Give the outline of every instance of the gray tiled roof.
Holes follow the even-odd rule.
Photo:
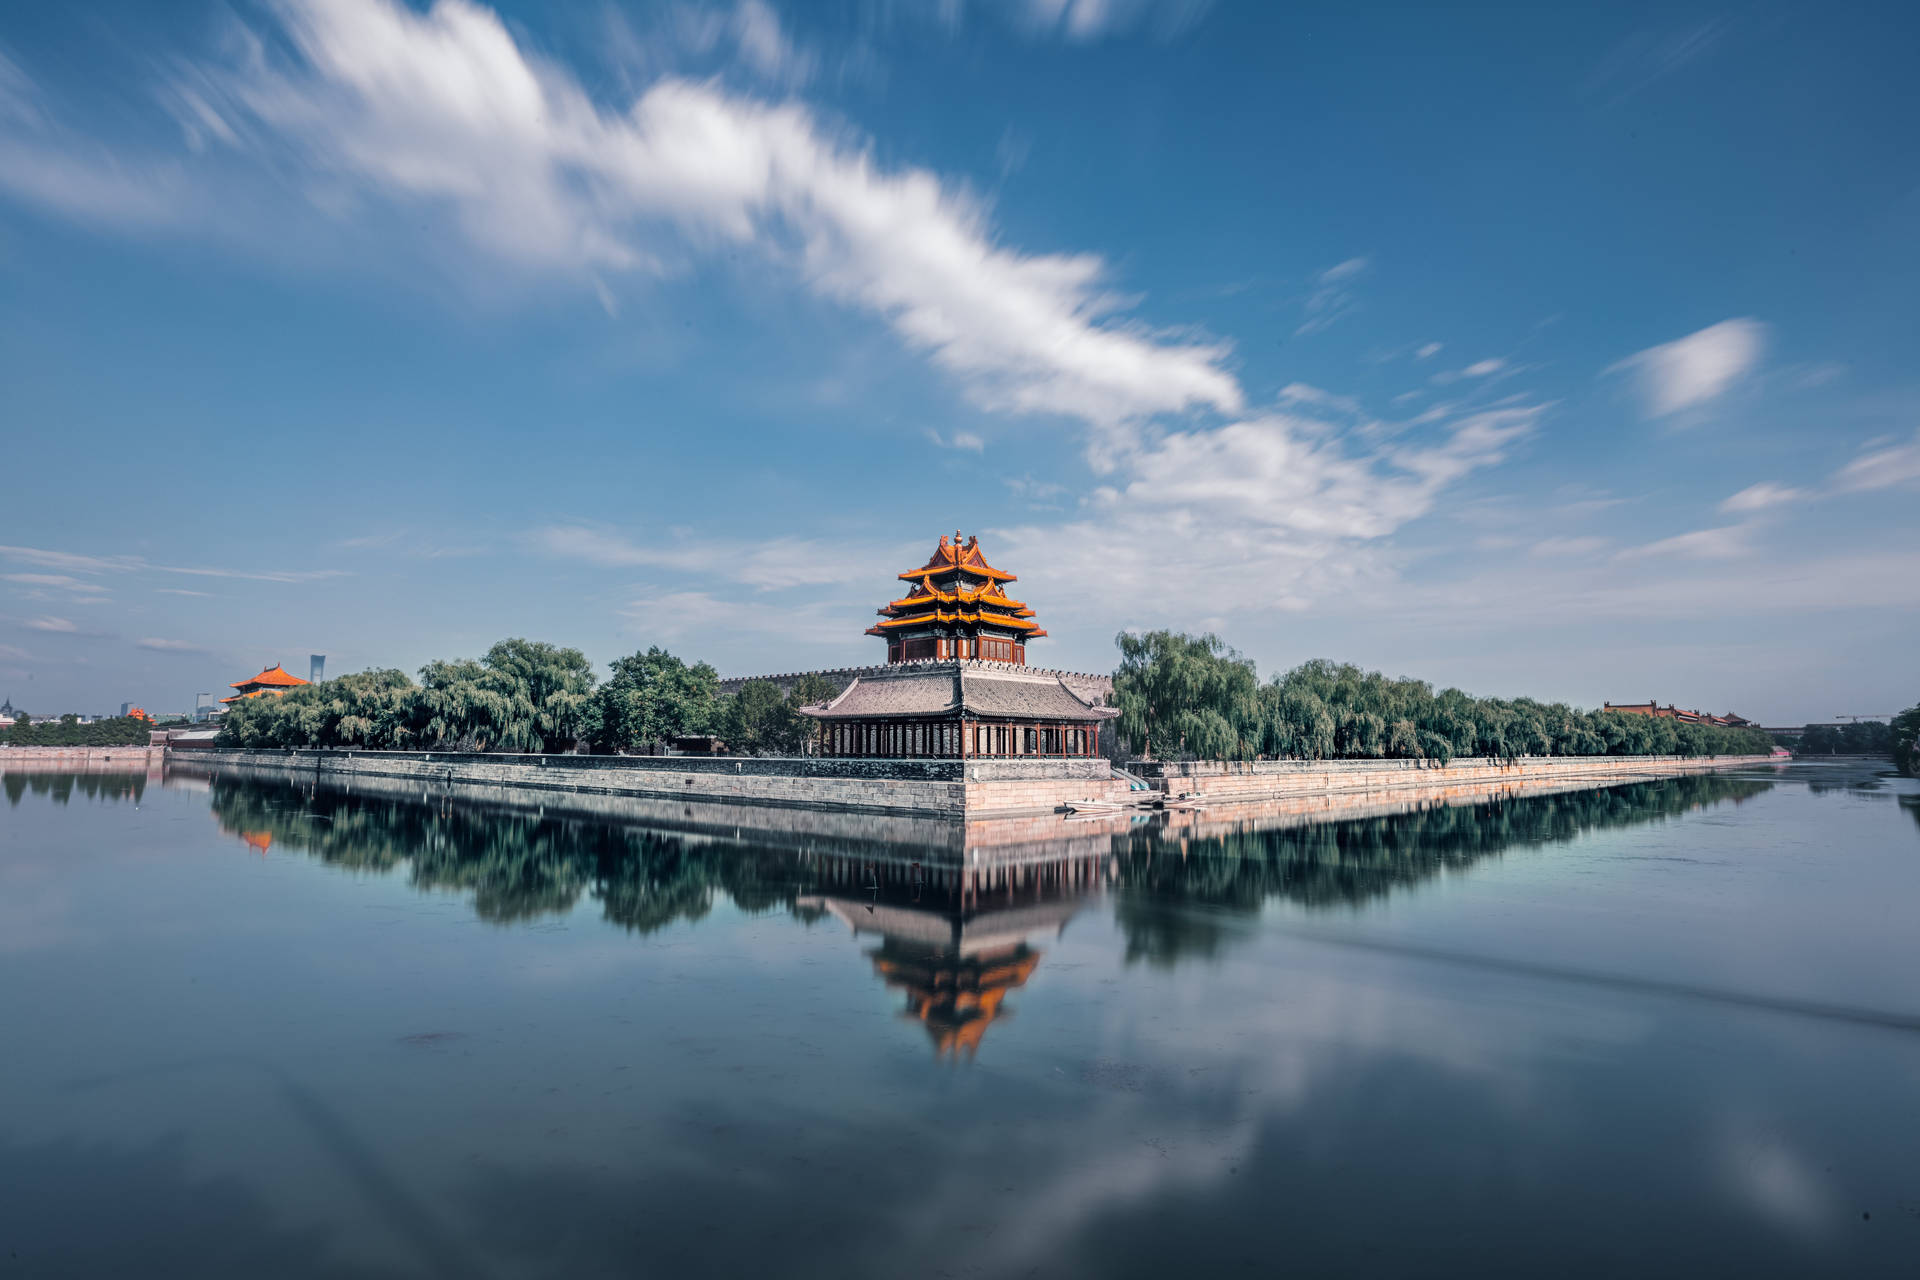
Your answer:
[[[927,664],[895,673],[885,671],[857,677],[840,695],[825,705],[800,709],[802,714],[821,719],[855,719],[901,717],[939,717],[962,711],[967,716],[1058,722],[1091,722],[1111,718],[1116,712],[1085,703],[1055,675],[1027,674],[1001,665],[966,663]]]

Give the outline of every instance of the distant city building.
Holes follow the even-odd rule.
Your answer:
[[[309,681],[293,676],[276,663],[255,676],[231,685],[237,691],[235,695],[221,699],[221,703],[230,705],[243,700],[265,696],[282,696],[291,688],[307,685]]]
[[[1670,718],[1681,722],[1713,725],[1727,727],[1747,727],[1754,724],[1751,720],[1731,712],[1723,716],[1692,710],[1677,709],[1672,703],[1664,707],[1651,700],[1642,704],[1620,704],[1604,703],[1601,710],[1660,718]]]
[[[326,655],[322,654],[311,654],[310,659],[310,675],[309,679],[311,683],[320,683],[324,678],[324,671]]]

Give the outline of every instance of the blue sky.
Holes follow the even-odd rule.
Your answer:
[[[1324,655],[1487,693],[1683,703],[1789,723],[1909,706],[1920,589],[1920,180],[1911,6],[1304,6],[1032,0],[1028,3],[404,6],[381,0],[303,0],[258,6],[10,6],[0,20],[0,416],[8,494],[0,520],[0,692],[32,710],[177,709],[272,660],[411,668],[519,634],[577,645],[599,662],[656,642],[735,674],[877,661],[870,615],[942,532],[978,533],[1052,631],[1033,661],[1105,671],[1120,628],[1215,629],[1269,672]]]

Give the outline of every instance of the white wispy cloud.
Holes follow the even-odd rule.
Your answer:
[[[932,428],[927,428],[925,434],[932,443],[941,448],[979,453],[984,451],[985,443],[983,438],[973,432],[957,431],[948,437],[943,437],[940,432]]]
[[[1578,558],[1591,556],[1607,549],[1611,544],[1611,539],[1599,536],[1563,536],[1543,539],[1531,545],[1528,553],[1535,558]]]
[[[845,645],[847,637],[845,609],[821,600],[803,600],[771,612],[760,603],[730,599],[703,590],[653,591],[634,597],[618,610],[628,634],[645,638],[649,642],[712,636],[717,631],[746,635],[784,637],[787,644]]]
[[[51,616],[41,616],[23,621],[22,626],[35,630],[52,633],[77,633],[79,629],[76,623],[68,619]]]
[[[1210,5],[1210,0],[1017,0],[1013,6],[1020,28],[1033,35],[1060,37],[1072,42],[1087,43],[1127,33],[1143,27],[1162,40],[1178,34],[1200,19]],[[956,11],[951,21],[956,20],[962,0],[945,0]]]
[[[70,575],[19,573],[0,574],[0,580],[23,585],[62,588],[90,589],[92,585]]]
[[[1505,368],[1505,360],[1498,358],[1489,358],[1474,363],[1461,370],[1462,377],[1483,377],[1491,375]]]
[[[1836,471],[1830,482],[1832,488],[1843,493],[1876,490],[1920,483],[1920,431],[1916,431],[1912,440],[1869,450]]]
[[[73,573],[92,575],[140,573],[168,574],[294,584],[347,576],[343,570],[244,570],[216,567],[163,565],[150,562],[143,557],[126,555],[98,556],[21,546],[0,545],[0,558],[41,567],[69,570]]]
[[[1765,345],[1766,327],[1751,318],[1737,318],[1721,322],[1680,339],[1644,350],[1609,367],[1606,372],[1629,372],[1634,374],[1649,414],[1658,418],[1700,405],[1723,394],[1758,363]]]
[[[729,32],[743,61],[763,78],[780,83],[794,85],[804,84],[815,74],[817,60],[809,53],[797,47],[784,30],[775,11],[760,0],[744,0],[734,11],[728,22]]]
[[[789,538],[773,538],[751,541],[691,540],[658,544],[638,543],[616,532],[579,525],[559,525],[533,530],[529,543],[547,554],[610,568],[643,568],[672,570],[711,579],[721,579],[762,590],[857,580],[859,572],[885,560],[876,551],[841,541]]]
[[[1763,482],[1748,487],[1730,496],[1719,504],[1719,510],[1724,513],[1742,513],[1762,510],[1801,500],[1808,495],[1804,490]]]
[[[1094,491],[1086,517],[1053,526],[1027,525],[1001,531],[1035,595],[1067,602],[1070,619],[1090,581],[1104,584],[1103,609],[1122,599],[1131,621],[1145,625],[1218,626],[1235,616],[1299,610],[1347,598],[1362,587],[1386,593],[1398,572],[1391,537],[1434,510],[1443,493],[1471,472],[1497,464],[1538,422],[1541,406],[1509,406],[1427,428],[1424,437],[1363,446],[1367,432],[1344,436],[1335,424],[1295,412],[1276,412],[1205,431],[1173,432],[1120,458],[1116,482]]]
[[[1294,330],[1297,337],[1325,330],[1353,309],[1354,301],[1352,282],[1367,271],[1371,261],[1366,257],[1360,256],[1347,259],[1320,272],[1313,278],[1313,287],[1304,304],[1305,320]]]
[[[1582,95],[1616,105],[1697,60],[1716,46],[1731,27],[1727,18],[1717,18],[1678,26],[1650,27],[1635,31],[1610,51],[1583,83]]]
[[[273,11],[285,25],[235,63],[196,67],[188,76],[205,152],[343,195],[329,205],[344,223],[380,205],[425,211],[469,255],[588,287],[677,269],[698,256],[750,250],[817,295],[876,315],[987,410],[1063,416],[1085,425],[1088,463],[1107,481],[1072,522],[1013,531],[1070,593],[1123,576],[1175,613],[1252,606],[1305,607],[1360,579],[1392,579],[1391,536],[1431,512],[1451,485],[1502,460],[1542,411],[1519,402],[1457,419],[1443,406],[1408,423],[1371,423],[1356,399],[1292,383],[1270,410],[1249,411],[1228,343],[1133,320],[1104,260],[1086,253],[1030,253],[1004,242],[980,199],[931,171],[878,161],[869,142],[791,99],[771,103],[711,80],[662,75],[617,108],[588,92],[571,72],[525,49],[495,13],[463,0],[440,0],[423,12],[385,0],[293,0]],[[677,572],[758,590],[860,580],[899,550],[794,539],[739,541],[646,540],[583,523],[534,530],[529,541],[542,552],[608,568]],[[89,558],[29,549],[34,567],[83,576],[137,571],[297,581],[330,575],[156,566],[136,557]],[[1370,261],[1353,256],[1313,275],[1305,327],[1323,327],[1348,311]],[[646,603],[700,614],[698,594],[654,593]],[[939,442],[971,450],[979,442],[960,432]]]
[[[493,12],[462,0],[441,0],[423,14],[386,0],[329,0],[282,7],[289,59],[257,54],[236,66],[197,69],[194,84],[242,147],[288,146],[316,179],[355,192],[343,210],[378,201],[446,210],[459,237],[478,252],[529,269],[570,273],[585,285],[613,274],[672,271],[684,253],[747,246],[765,255],[817,294],[880,315],[904,342],[953,375],[973,401],[993,410],[1061,414],[1101,427],[1194,408],[1236,413],[1243,401],[1225,343],[1160,332],[1127,318],[1103,260],[1091,254],[1028,254],[999,243],[982,202],[924,169],[882,167],[863,139],[824,126],[797,101],[772,104],[705,82],[663,76],[621,112],[601,108],[569,71],[525,51]],[[33,199],[19,175],[0,158],[0,180]],[[761,20],[752,6],[739,11],[749,31]]]
[[[1443,348],[1443,344],[1439,342],[1429,342],[1417,348],[1414,354],[1416,359],[1425,360],[1439,353]]]
[[[1745,555],[1751,548],[1751,527],[1747,525],[1733,525],[1696,530],[1624,549],[1615,555],[1617,560],[1635,560],[1666,557],[1697,559],[1724,559]]]
[[[210,652],[203,646],[189,642],[170,639],[149,637],[141,639],[136,642],[137,647],[145,650],[161,652],[202,653]]]

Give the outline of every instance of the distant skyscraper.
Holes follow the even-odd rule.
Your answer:
[[[319,683],[324,679],[325,654],[311,654],[310,659],[310,683]]]
[[[126,717],[131,707],[131,703],[127,702],[123,702],[120,707],[120,717]]]

